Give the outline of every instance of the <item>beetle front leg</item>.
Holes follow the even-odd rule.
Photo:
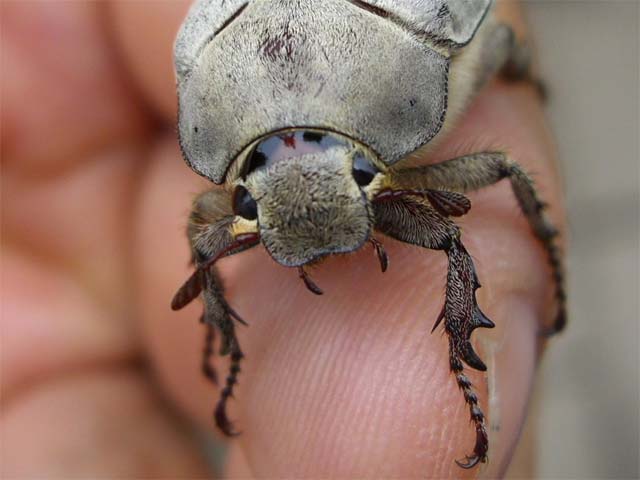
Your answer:
[[[470,381],[463,373],[463,362],[475,369],[485,372],[486,366],[474,351],[470,341],[471,334],[477,328],[493,328],[494,324],[484,315],[477,304],[475,292],[480,287],[472,260],[461,242],[459,228],[450,220],[439,213],[424,200],[405,196],[375,202],[376,222],[376,229],[387,235],[404,242],[430,249],[446,251],[449,261],[446,290],[446,300],[442,311],[435,324],[434,329],[444,320],[444,326],[449,339],[450,367],[470,409],[471,419],[475,424],[476,438],[473,454],[462,461],[455,461],[461,468],[471,468],[479,463],[487,461],[488,439],[483,413]]]
[[[205,326],[206,330],[204,345],[202,353],[201,369],[204,376],[210,380],[214,385],[218,385],[218,380],[217,373],[212,363],[212,358],[214,354],[215,332],[215,326],[207,322],[204,313],[199,320]]]
[[[217,378],[209,359],[213,352],[214,328],[221,332],[221,355],[230,355],[231,359],[230,371],[214,414],[216,423],[223,433],[230,436],[235,434],[226,413],[226,405],[228,398],[232,396],[240,369],[240,362],[243,357],[235,331],[234,321],[245,323],[225,300],[223,285],[214,265],[219,259],[245,250],[257,244],[259,240],[258,235],[250,225],[240,223],[230,210],[230,200],[227,193],[220,191],[209,191],[196,198],[189,222],[188,234],[191,245],[193,260],[196,270],[175,295],[172,304],[174,310],[181,309],[202,293],[204,304],[204,312],[201,318],[207,329],[203,353],[202,368],[205,375],[215,382]]]
[[[545,204],[539,197],[533,181],[520,165],[512,161],[503,152],[484,152],[464,156],[437,164],[408,169],[395,172],[390,176],[391,191],[398,189],[437,190],[450,190],[463,193],[477,190],[496,183],[503,179],[509,179],[520,208],[526,217],[535,235],[541,242],[546,251],[555,284],[555,294],[558,304],[558,311],[553,327],[542,333],[552,335],[561,331],[566,326],[566,295],[564,283],[564,275],[560,250],[555,241],[558,232],[545,214]]]
[[[237,435],[226,413],[226,405],[229,398],[233,396],[233,390],[240,372],[240,363],[244,356],[239,344],[236,334],[234,320],[244,322],[227,303],[223,292],[222,283],[216,271],[212,270],[206,274],[203,296],[205,305],[204,314],[204,321],[207,326],[215,326],[221,333],[221,340],[220,355],[230,355],[230,363],[229,372],[219,400],[214,411],[214,418],[217,426],[227,436]]]

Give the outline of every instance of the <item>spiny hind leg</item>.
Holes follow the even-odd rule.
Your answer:
[[[491,328],[495,325],[484,315],[477,304],[475,291],[480,287],[472,260],[461,242],[459,228],[430,205],[428,200],[408,195],[388,198],[374,203],[377,230],[401,241],[426,248],[445,251],[448,257],[448,270],[446,286],[446,297],[443,309],[435,324],[434,329],[444,320],[444,327],[449,339],[449,359],[450,367],[469,407],[476,434],[476,439],[472,455],[467,455],[464,461],[455,461],[463,468],[471,468],[481,462],[486,462],[489,442],[485,422],[485,418],[469,379],[463,372],[463,362],[475,369],[485,372],[486,366],[474,351],[470,341],[472,332],[478,327]]]
[[[450,190],[463,193],[480,189],[494,184],[503,179],[508,179],[521,209],[528,221],[535,235],[541,242],[546,252],[555,284],[555,294],[558,304],[558,312],[553,327],[543,332],[546,336],[562,331],[566,323],[566,296],[564,274],[560,249],[556,241],[557,231],[545,213],[545,203],[541,201],[533,181],[520,165],[512,161],[503,152],[484,152],[464,156],[437,164],[406,169],[391,173],[389,181],[393,188],[444,190]]]

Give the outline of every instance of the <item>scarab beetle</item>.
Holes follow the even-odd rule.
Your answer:
[[[457,463],[466,469],[487,460],[488,442],[484,416],[462,365],[481,370],[487,369],[469,342],[475,328],[495,326],[479,309],[474,293],[480,284],[453,217],[463,216],[471,207],[464,194],[508,178],[520,207],[546,250],[553,270],[560,307],[554,330],[560,330],[565,322],[563,278],[555,234],[529,176],[503,152],[480,152],[429,166],[403,167],[411,153],[428,151],[456,120],[484,84],[498,72],[516,80],[530,78],[527,47],[516,42],[512,29],[493,18],[491,0],[199,0],[193,5],[174,44],[179,102],[179,139],[185,160],[195,172],[226,188],[210,190],[196,198],[187,230],[196,271],[177,293],[171,306],[178,310],[202,293],[204,308],[202,319],[208,329],[203,367],[207,376],[216,377],[208,363],[215,328],[222,334],[221,353],[231,355],[231,370],[215,411],[215,420],[224,433],[234,433],[224,408],[237,379],[243,354],[233,328],[241,319],[224,298],[222,285],[213,265],[220,259],[262,243],[273,259],[284,267],[294,267],[312,293],[322,293],[305,272],[304,266],[329,255],[353,252],[371,241],[379,256],[383,272],[388,264],[385,252],[374,231],[420,247],[445,251],[449,262],[444,307],[433,329],[442,322],[449,339],[450,368],[468,404],[477,435],[473,453]]]

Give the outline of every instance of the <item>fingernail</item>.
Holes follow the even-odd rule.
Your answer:
[[[487,366],[487,379],[489,406],[488,425],[491,449],[494,453],[491,457],[489,466],[482,476],[493,478],[502,476],[510,461],[518,441],[521,429],[525,419],[536,363],[536,334],[538,326],[537,310],[529,298],[521,294],[511,294],[492,309],[487,309],[489,316],[497,325],[489,334],[479,335],[478,343]]]

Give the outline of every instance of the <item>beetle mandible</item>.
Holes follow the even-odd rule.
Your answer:
[[[295,268],[312,293],[322,294],[303,268],[331,254],[346,254],[372,242],[384,272],[388,262],[382,244],[372,236],[374,231],[410,244],[446,252],[449,262],[444,306],[433,329],[443,322],[449,340],[450,368],[469,408],[477,436],[473,452],[457,464],[467,469],[487,460],[488,440],[484,416],[462,364],[483,371],[487,369],[469,342],[475,328],[495,326],[478,307],[475,292],[480,286],[472,260],[461,240],[460,228],[451,220],[468,212],[471,203],[463,194],[508,179],[520,207],[547,253],[555,281],[559,309],[553,332],[561,330],[565,322],[565,291],[556,229],[550,224],[530,176],[504,152],[480,152],[429,166],[407,167],[404,160],[417,151],[428,152],[452,125],[485,83],[499,72],[514,80],[531,79],[528,47],[516,41],[512,28],[496,21],[490,0],[198,0],[192,7],[174,44],[179,104],[179,140],[185,160],[195,172],[226,188],[209,190],[195,199],[187,231],[196,270],[174,297],[172,307],[177,311],[202,293],[204,308],[202,319],[208,330],[203,361],[204,373],[215,380],[215,373],[209,364],[215,328],[222,334],[221,354],[231,356],[230,372],[215,411],[216,423],[226,435],[234,434],[224,408],[237,380],[243,355],[235,333],[235,322],[244,322],[226,301],[214,264],[220,259],[262,243],[273,259],[283,266]]]

